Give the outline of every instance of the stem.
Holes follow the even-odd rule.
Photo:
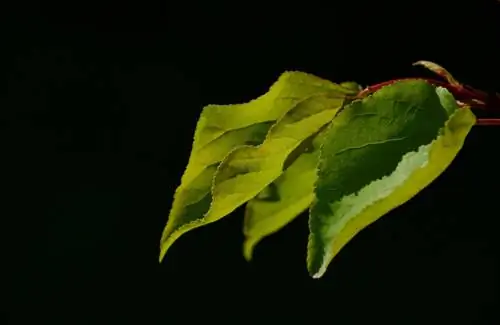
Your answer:
[[[460,106],[469,106],[474,109],[480,109],[486,111],[496,111],[500,112],[500,94],[490,95],[483,91],[475,89],[469,86],[458,84],[452,84],[437,80],[425,78],[403,78],[399,79],[395,79],[387,81],[370,86],[367,87],[357,94],[356,98],[363,98],[386,86],[399,81],[410,80],[423,80],[435,86],[443,87],[450,91],[453,94]],[[491,125],[500,126],[500,119],[477,119],[477,125]]]
[[[496,119],[492,118],[493,119],[477,119],[476,125],[487,126],[500,126],[500,119]]]

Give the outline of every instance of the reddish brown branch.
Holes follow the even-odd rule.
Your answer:
[[[476,125],[487,126],[500,126],[500,119],[495,119],[491,118],[493,119],[477,119]]]
[[[434,85],[439,86],[445,87],[447,84],[443,82],[431,79],[419,78],[401,78],[399,79],[395,79],[383,82],[373,85],[369,86],[364,89],[358,94],[358,98],[363,98],[375,92],[384,87],[399,81],[412,80],[424,80]]]

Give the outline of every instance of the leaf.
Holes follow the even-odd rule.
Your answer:
[[[182,177],[180,186],[177,188],[167,224],[162,235],[161,243],[160,262],[168,249],[177,238],[188,230],[203,224],[204,216],[209,210],[212,200],[211,189],[214,177],[220,162],[234,149],[243,145],[254,145],[262,143],[272,124],[304,99],[317,94],[329,93],[342,94],[352,94],[352,88],[342,86],[305,73],[297,72],[285,72],[266,94],[248,103],[232,105],[208,105],[203,110],[196,127],[193,146],[187,167]]]
[[[206,219],[218,219],[232,212],[238,207],[254,197],[282,174],[285,161],[290,154],[306,139],[317,132],[331,121],[344,102],[344,98],[331,98],[321,95],[308,98],[298,104],[271,128],[264,142],[259,146],[241,146],[230,153],[224,160],[218,170],[214,180],[212,205]]]
[[[416,66],[420,65],[430,70],[448,81],[449,84],[457,86],[460,86],[460,84],[446,69],[435,63],[429,61],[421,60],[416,62],[412,65]]]
[[[463,144],[466,136],[475,122],[475,115],[467,108],[458,109],[456,103],[448,100],[451,95],[444,89],[437,90],[425,81],[401,81],[385,87],[361,101],[353,102],[340,113],[332,123],[321,150],[318,175],[315,191],[316,197],[310,209],[308,255],[308,269],[313,278],[319,278],[325,273],[327,266],[344,245],[364,228],[393,209],[409,200],[441,174],[456,156]]]
[[[319,148],[327,128],[324,129],[311,137],[311,141],[304,141],[303,144],[307,144],[306,147],[299,151],[298,157],[294,157],[295,159],[279,178],[271,184],[256,197],[249,201],[246,206],[244,224],[244,228],[245,240],[243,248],[244,255],[247,260],[251,260],[254,248],[257,243],[265,237],[279,230],[286,225],[303,212],[311,205],[314,197],[314,185],[317,178],[316,171],[319,158]]]

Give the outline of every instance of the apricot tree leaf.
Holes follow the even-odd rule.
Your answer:
[[[215,177],[212,191],[213,197],[211,208],[205,219],[216,220],[232,212],[238,207],[254,197],[282,174],[286,159],[301,143],[317,132],[331,121],[344,102],[344,98],[340,97],[331,98],[324,95],[319,95],[307,98],[299,103],[272,127],[263,143],[258,146],[241,146],[231,152],[220,165]]]
[[[309,141],[304,141],[301,150],[297,150],[297,157],[287,157],[294,159],[281,175],[281,176],[272,183],[258,195],[247,203],[245,212],[244,223],[244,230],[245,240],[243,250],[244,256],[247,260],[251,260],[253,252],[254,246],[265,237],[279,230],[290,222],[299,215],[307,210],[311,204],[314,197],[314,185],[317,178],[316,171],[319,158],[319,149],[327,128],[323,128],[318,134],[313,135]]]
[[[188,231],[217,221],[247,202],[244,220],[244,257],[251,260],[255,245],[265,237],[279,230],[309,208],[309,237],[307,255],[307,269],[314,278],[321,277],[334,257],[355,235],[384,215],[409,200],[443,173],[459,152],[476,119],[466,103],[482,98],[483,94],[459,84],[447,70],[432,62],[419,61],[414,64],[424,66],[444,78],[446,82],[416,79],[385,82],[362,89],[354,81],[336,84],[308,74],[297,72],[285,72],[266,94],[246,104],[228,105],[209,105],[203,109],[195,131],[193,147],[186,169],[177,188],[167,224],[162,235],[160,261],[174,241]],[[466,99],[458,102],[449,90]]]
[[[338,85],[315,76],[299,72],[285,72],[266,94],[248,103],[232,105],[209,105],[204,108],[197,124],[194,136],[194,141],[187,167],[182,177],[180,186],[177,188],[167,224],[162,235],[160,261],[164,256],[167,250],[178,237],[189,230],[217,219],[213,217],[205,218],[212,203],[212,195],[211,190],[214,178],[221,162],[232,150],[240,146],[250,146],[262,143],[271,126],[280,118],[293,119],[295,115],[283,116],[293,108],[313,96],[322,94],[344,98],[348,94],[356,94],[352,89],[352,84],[344,85]],[[212,209],[216,214],[220,214],[220,210]],[[218,189],[216,193],[222,193]],[[286,130],[286,125],[282,124]]]
[[[265,237],[279,230],[289,223],[309,207],[314,196],[314,184],[316,180],[316,170],[319,157],[319,149],[327,129],[325,124],[318,133],[315,133],[305,140],[288,155],[284,163],[284,171],[280,177],[266,187],[255,197],[247,203],[245,212],[244,227],[245,240],[243,250],[244,257],[250,261],[252,257],[254,246]],[[352,90],[353,94],[360,92],[361,88],[356,82],[344,82],[339,85]]]
[[[456,156],[463,144],[466,136],[475,122],[474,114],[467,108],[458,109],[452,95],[442,88],[437,89],[426,81],[401,81],[385,87],[365,99],[353,102],[342,110],[334,120],[326,135],[321,149],[317,182],[315,186],[315,197],[310,210],[308,256],[308,270],[313,277],[318,278],[324,274],[328,265],[341,248],[361,230],[382,216],[410,199],[440,175]]]

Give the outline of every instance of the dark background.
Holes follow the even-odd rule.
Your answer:
[[[427,59],[443,65],[461,81],[485,90],[499,90],[500,3],[493,1],[365,1],[314,1],[267,3],[228,1],[175,2],[146,0],[122,2],[13,3],[3,14],[2,52],[7,55],[1,68],[8,81],[0,103],[0,137],[3,193],[1,207],[2,273],[0,310],[10,324],[188,324],[192,323],[239,324],[360,324],[375,323],[422,324],[498,324],[499,264],[498,237],[499,165],[500,127],[475,127],[453,165],[438,180],[412,200],[363,231],[341,251],[322,280],[311,280],[306,271],[307,216],[300,218],[258,246],[252,264],[242,258],[242,215],[241,210],[221,221],[183,236],[170,250],[163,264],[157,264],[159,240],[177,186],[187,161],[196,120],[203,105],[243,102],[261,95],[284,70],[303,70],[334,81],[354,80],[365,85],[400,77],[429,76],[423,69],[412,67],[414,60]]]

